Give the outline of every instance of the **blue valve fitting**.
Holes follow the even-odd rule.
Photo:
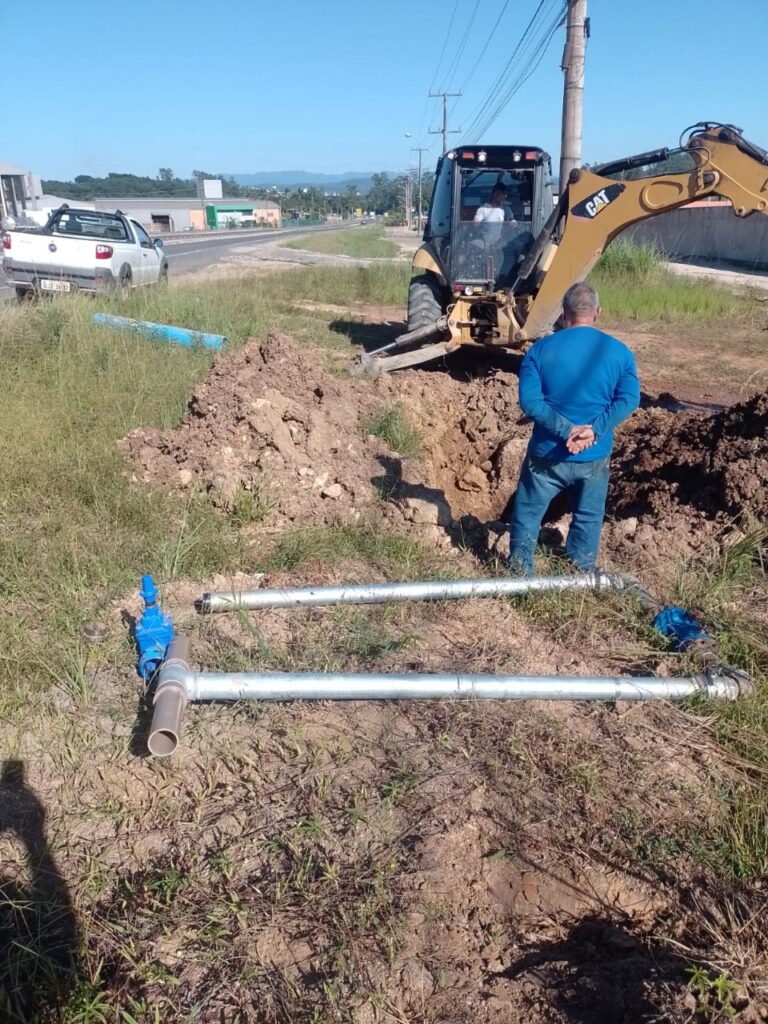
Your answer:
[[[671,640],[676,650],[685,651],[694,643],[711,640],[711,635],[702,626],[697,616],[678,606],[667,606],[660,611],[653,620],[653,626],[664,636]]]
[[[157,603],[158,591],[153,579],[147,574],[142,576],[141,596],[145,603],[145,609],[136,625],[135,632],[136,640],[139,651],[138,672],[146,681],[152,677],[164,659],[167,648],[174,636],[174,630],[171,616],[164,614]]]

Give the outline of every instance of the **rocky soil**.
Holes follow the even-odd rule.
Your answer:
[[[195,391],[181,426],[168,432],[138,429],[122,442],[144,481],[167,487],[204,489],[222,508],[231,508],[248,493],[264,513],[263,528],[281,529],[290,524],[338,524],[376,518],[446,548],[457,541],[483,554],[504,553],[504,524],[531,429],[517,402],[517,378],[512,370],[488,368],[471,377],[418,369],[374,380],[340,377],[327,372],[309,349],[275,332],[217,360],[203,384]],[[673,412],[655,406],[639,409],[617,435],[603,560],[653,572],[676,556],[699,552],[730,524],[764,514],[768,501],[768,393],[713,415]],[[378,416],[396,404],[424,441],[418,455],[406,458],[370,431]],[[548,516],[562,535],[567,527],[567,505],[555,503]]]

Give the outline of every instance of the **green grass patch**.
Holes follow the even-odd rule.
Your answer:
[[[384,237],[382,229],[375,228],[356,228],[318,233],[294,238],[284,243],[284,247],[301,250],[360,258],[371,258],[390,259],[398,255],[398,245]]]
[[[706,322],[715,320],[748,322],[757,316],[759,307],[751,296],[727,290],[709,282],[680,276],[665,267],[662,255],[651,246],[635,244],[627,240],[618,239],[611,244],[593,270],[589,280],[599,292],[603,313],[608,320],[617,321],[631,320],[688,323]]]
[[[423,444],[423,440],[419,432],[410,421],[402,405],[398,403],[382,409],[363,423],[363,429],[366,433],[382,438],[392,450],[405,457],[419,456]]]
[[[322,526],[299,528],[283,535],[263,557],[259,567],[266,571],[291,571],[314,562],[337,566],[344,561],[362,561],[393,579],[411,579],[433,576],[445,569],[437,553],[402,535],[393,533],[374,525],[335,527]]]
[[[117,440],[139,425],[166,429],[179,423],[195,385],[204,377],[213,359],[211,351],[169,345],[93,326],[89,320],[96,309],[227,335],[234,346],[275,327],[319,345],[347,346],[321,314],[311,318],[291,308],[296,294],[324,301],[405,302],[408,268],[321,268],[219,282],[193,282],[165,290],[137,290],[122,301],[74,296],[18,306],[9,305],[0,310],[0,380],[4,396],[0,418],[0,595],[5,609],[0,616],[0,697],[6,711],[22,704],[30,685],[57,685],[83,699],[91,669],[79,635],[84,621],[101,615],[115,596],[138,584],[142,572],[151,572],[161,581],[186,576],[201,578],[237,567],[241,557],[240,526],[260,521],[266,511],[264,494],[241,494],[229,519],[218,514],[202,494],[186,499],[151,488],[131,476],[134,468],[118,453]]]

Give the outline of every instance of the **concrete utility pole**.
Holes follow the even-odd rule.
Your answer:
[[[443,101],[443,123],[441,129],[429,130],[430,134],[442,134],[442,151],[444,154],[447,150],[447,136],[450,134],[459,134],[461,130],[448,130],[447,97],[459,97],[463,93],[435,92],[430,91],[429,96],[435,98],[442,97]]]
[[[426,147],[411,147],[412,151],[418,152],[419,156],[418,165],[418,205],[419,231],[423,230],[423,225],[422,221],[423,217],[422,188],[422,154],[426,149]]]
[[[581,166],[584,81],[586,45],[589,34],[589,22],[587,16],[587,0],[568,0],[566,40],[562,63],[564,75],[564,89],[560,169],[560,190],[564,190],[571,170]]]

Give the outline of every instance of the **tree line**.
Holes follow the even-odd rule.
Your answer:
[[[78,175],[72,181],[46,180],[42,182],[44,192],[75,202],[106,198],[194,198],[197,194],[197,183],[204,178],[218,178],[222,180],[224,197],[231,198],[266,199],[279,203],[285,216],[315,217],[319,219],[330,215],[351,216],[358,209],[379,215],[404,216],[404,209],[407,175],[390,176],[387,172],[373,173],[369,190],[363,194],[352,184],[338,193],[319,188],[296,186],[284,189],[271,189],[239,185],[233,178],[199,170],[193,171],[190,178],[178,178],[170,168],[160,168],[156,178],[112,171],[104,177]],[[432,190],[433,176],[431,172],[422,174],[422,204],[426,211]],[[418,185],[415,172],[412,176],[414,206],[417,199]]]

